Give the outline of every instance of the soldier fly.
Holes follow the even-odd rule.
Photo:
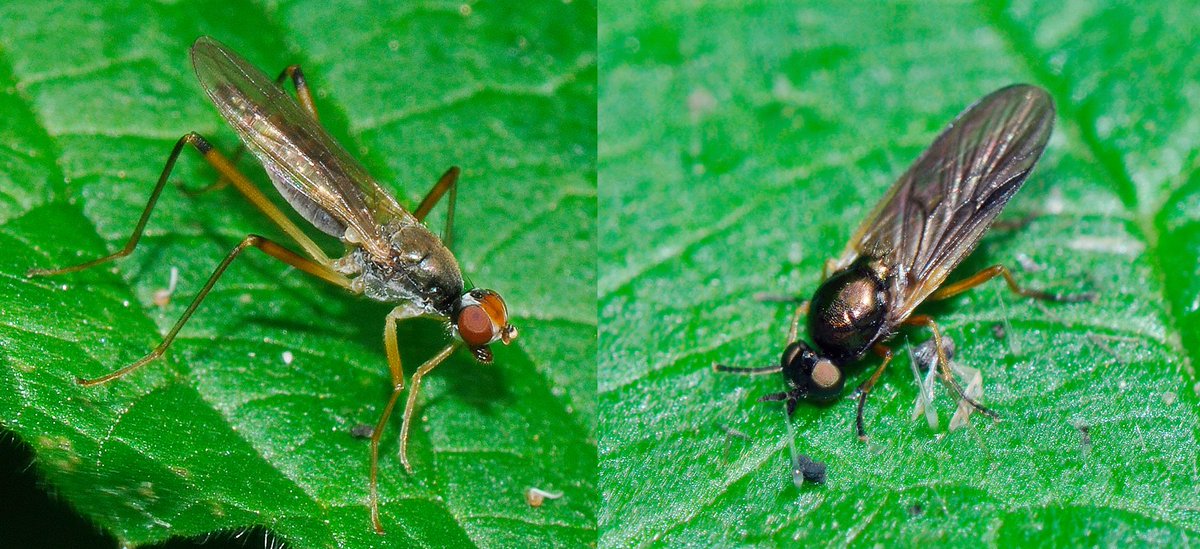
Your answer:
[[[958,400],[995,419],[997,414],[968,396],[952,374],[938,325],[928,315],[912,313],[924,301],[950,298],[1000,275],[1011,290],[1024,297],[1061,302],[1094,301],[1094,293],[1066,294],[1053,293],[1021,287],[1007,268],[996,264],[958,282],[942,286],[948,276],[975,247],[1013,194],[1017,192],[1042,154],[1053,129],[1054,103],[1046,91],[1032,85],[1012,85],[991,93],[961,113],[903,175],[859,227],[840,258],[827,262],[823,280],[811,299],[800,303],[793,314],[786,347],[778,366],[744,368],[715,364],[714,370],[752,375],[782,372],[789,390],[760,397],[759,401],[784,401],[789,417],[801,399],[830,403],[842,395],[846,369],[862,360],[869,350],[883,358],[881,364],[851,394],[857,402],[856,433],[862,441],[867,438],[863,415],[866,399],[894,355],[883,343],[895,335],[901,326],[924,326],[932,330],[940,377]],[[799,325],[805,316],[812,345],[798,338]]]
[[[302,255],[260,235],[247,235],[221,262],[188,307],[157,347],[138,361],[97,378],[76,380],[82,386],[96,386],[122,377],[161,357],[235,258],[251,247],[313,276],[357,294],[397,305],[385,318],[384,344],[393,390],[370,437],[369,505],[374,530],[383,534],[378,508],[377,472],[380,437],[405,384],[395,323],[420,316],[444,320],[453,341],[417,369],[411,378],[401,426],[399,457],[405,469],[411,474],[406,448],[421,378],[464,345],[479,363],[492,363],[491,343],[509,344],[518,334],[510,323],[506,303],[496,291],[468,287],[450,248],[459,168],[449,168],[412,212],[402,207],[320,124],[311,93],[299,65],[288,66],[274,81],[224,45],[208,37],[200,37],[190,49],[191,62],[202,89],[265,169],[274,187],[301,217],[323,232],[340,239],[348,251],[339,259],[332,259],[234,166],[239,149],[232,162],[198,133],[188,133],[177,141],[129,240],[122,250],[98,259],[63,268],[28,270],[27,277],[60,275],[93,267],[132,254],[183,147],[193,146],[218,173],[303,250]],[[422,222],[445,193],[450,193],[444,236],[440,240]],[[296,90],[296,100],[286,93],[282,86],[289,78]]]

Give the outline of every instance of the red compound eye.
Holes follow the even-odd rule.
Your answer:
[[[464,308],[460,311],[457,326],[460,335],[464,342],[473,347],[482,346],[491,342],[495,335],[493,321],[485,310],[480,305],[472,305]]]

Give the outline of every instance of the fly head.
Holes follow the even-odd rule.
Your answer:
[[[781,368],[788,385],[789,411],[794,407],[793,400],[808,399],[820,402],[829,402],[834,400],[841,394],[845,381],[841,368],[828,358],[820,355],[803,341],[795,341],[786,347],[781,358]]]
[[[461,295],[457,302],[451,320],[453,332],[469,347],[477,360],[482,363],[491,363],[492,355],[489,345],[500,340],[506,345],[516,338],[518,333],[516,328],[510,324],[506,305],[502,297],[496,291],[481,289],[473,289]]]

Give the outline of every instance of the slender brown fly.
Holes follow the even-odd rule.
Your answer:
[[[1058,294],[1021,287],[1003,265],[993,265],[961,281],[942,286],[950,273],[973,250],[1001,210],[1026,179],[1045,148],[1052,131],[1054,114],[1052,98],[1042,89],[1029,85],[1013,85],[991,93],[959,115],[896,183],[857,230],[840,258],[826,263],[825,277],[810,300],[801,302],[793,314],[787,344],[778,367],[742,368],[714,364],[714,370],[746,374],[782,373],[789,390],[763,396],[759,401],[785,401],[790,416],[801,399],[830,403],[842,395],[846,369],[862,360],[869,350],[879,355],[883,362],[852,394],[857,401],[856,432],[865,441],[864,402],[892,358],[892,351],[882,344],[904,326],[927,326],[934,336],[940,378],[956,397],[994,419],[998,415],[967,396],[951,373],[939,327],[929,315],[912,315],[915,308],[925,301],[950,298],[1000,275],[1014,293],[1047,301],[1077,302],[1094,300],[1095,294]],[[799,325],[805,316],[812,346],[798,338]]]
[[[203,36],[189,50],[195,74],[210,99],[263,166],[277,191],[310,225],[341,240],[347,253],[337,260],[331,258],[203,137],[189,132],[176,143],[132,235],[122,250],[98,259],[59,269],[30,269],[28,276],[53,276],[82,270],[130,255],[135,248],[181,151],[190,144],[210,165],[303,250],[303,255],[259,235],[248,235],[224,259],[159,345],[146,356],[127,366],[97,378],[77,380],[80,385],[95,386],[122,377],[162,356],[234,259],[251,247],[309,274],[354,293],[397,305],[385,318],[384,345],[394,389],[370,437],[369,503],[372,523],[377,532],[383,532],[378,509],[377,469],[380,437],[405,384],[395,323],[420,316],[445,320],[453,341],[417,369],[411,378],[400,431],[400,461],[411,474],[406,448],[421,378],[464,345],[480,363],[490,363],[493,358],[489,345],[498,341],[507,344],[517,337],[517,329],[510,324],[505,301],[494,291],[467,287],[456,260],[450,250],[458,168],[449,168],[414,211],[407,211],[320,125],[312,97],[299,66],[288,67],[274,81],[224,45]],[[449,192],[449,207],[444,235],[440,240],[422,222],[444,194]],[[298,101],[293,100],[281,86],[289,78],[293,83]]]

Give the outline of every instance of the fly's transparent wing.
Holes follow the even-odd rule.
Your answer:
[[[203,88],[222,115],[264,165],[280,192],[307,219],[327,232],[342,228],[342,234],[333,234],[362,243],[368,250],[382,244],[380,226],[397,217],[413,218],[387,191],[381,188],[362,166],[329,135],[325,129],[274,81],[228,48],[208,37],[200,37],[192,47],[190,54],[195,72]]]
[[[859,256],[879,258],[892,268],[891,286],[892,304],[888,317],[898,321],[908,316],[915,307],[944,282],[951,271],[974,249],[988,227],[1024,181],[1042,154],[1053,128],[1054,108],[1052,99],[1043,89],[1029,85],[1013,85],[991,93],[959,115],[896,183],[857,231],[839,265],[846,265]]]

